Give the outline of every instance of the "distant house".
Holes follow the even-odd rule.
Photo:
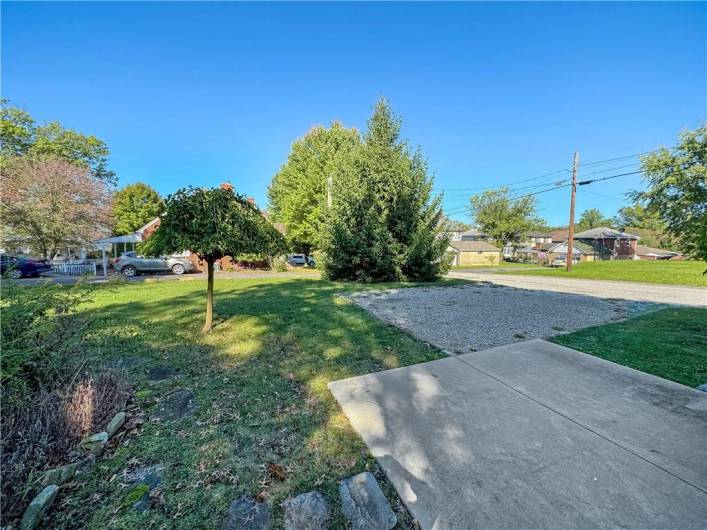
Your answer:
[[[531,231],[526,236],[525,240],[519,245],[506,245],[503,249],[503,255],[505,259],[526,262],[533,262],[537,260],[536,252],[541,246],[552,242],[551,234],[535,231]]]
[[[579,241],[573,241],[572,259],[576,262],[589,262],[594,261],[597,257],[595,250],[592,246]],[[569,246],[567,241],[553,244],[544,252],[544,257],[542,261],[547,264],[551,263],[556,259],[566,260]]]
[[[527,238],[530,247],[536,247],[542,244],[548,243],[552,243],[553,239],[551,233],[545,233],[536,231],[532,231],[528,233]]]
[[[598,227],[574,234],[574,239],[591,246],[594,250],[598,259],[635,259],[637,244],[640,237],[636,235],[606,227]]]
[[[450,241],[448,251],[454,255],[452,265],[457,266],[472,266],[481,265],[496,266],[500,264],[501,260],[501,250],[493,245],[485,241],[476,241],[463,240],[459,241]]]
[[[641,245],[636,245],[636,256],[642,260],[678,260],[683,259],[683,255],[677,252]]]
[[[461,233],[460,238],[461,241],[489,241],[494,239],[488,235],[477,229],[471,229]]]
[[[550,232],[549,235],[551,239],[551,242],[560,243],[568,240],[569,234],[569,229],[559,229]]]

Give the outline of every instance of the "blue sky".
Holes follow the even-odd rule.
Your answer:
[[[304,3],[2,3],[2,95],[43,121],[53,120],[104,139],[112,150],[111,164],[123,184],[143,180],[165,195],[185,185],[216,185],[226,179],[265,206],[267,185],[288,154],[291,143],[315,124],[338,120],[362,130],[377,98],[385,94],[403,119],[403,135],[422,148],[436,177],[436,189],[446,190],[445,207],[457,212],[476,189],[513,182],[569,167],[575,149],[586,162],[638,153],[674,143],[680,130],[697,127],[706,117],[706,3]],[[622,193],[641,186],[640,176],[628,176],[580,189],[578,211],[596,206],[609,216],[624,203]],[[541,214],[552,224],[566,223],[568,212],[567,188],[537,196]],[[528,183],[541,184],[565,177],[562,173]],[[593,166],[594,172],[626,164]]]

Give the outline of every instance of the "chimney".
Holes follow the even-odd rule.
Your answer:
[[[224,190],[233,191],[234,187],[233,186],[230,182],[224,182],[220,184],[220,188]]]

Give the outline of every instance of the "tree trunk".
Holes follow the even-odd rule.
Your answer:
[[[207,263],[207,292],[206,315],[205,323],[202,329],[202,333],[208,333],[212,331],[213,309],[213,292],[214,270],[214,260],[208,258]]]

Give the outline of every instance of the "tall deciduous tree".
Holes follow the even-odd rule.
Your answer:
[[[613,222],[617,227],[632,227],[645,229],[649,230],[660,231],[664,230],[664,225],[657,213],[649,210],[639,203],[620,208]]]
[[[607,226],[611,224],[612,220],[607,218],[596,208],[584,210],[581,215],[576,228],[578,231],[582,231],[598,227]]]
[[[141,251],[152,256],[190,250],[207,263],[207,297],[205,322],[202,331],[206,333],[212,330],[214,263],[220,258],[250,253],[273,256],[286,252],[286,246],[283,237],[262,214],[246,197],[226,188],[182,188],[165,200],[165,212],[161,217],[160,225],[141,247]]]
[[[268,189],[269,209],[274,221],[283,223],[288,241],[295,250],[309,254],[312,250],[320,248],[327,208],[329,183],[341,162],[361,141],[358,132],[354,129],[348,129],[338,122],[334,122],[330,128],[315,126],[303,137],[295,141],[286,162],[274,177]]]
[[[26,156],[51,155],[88,168],[93,176],[110,184],[115,184],[115,173],[108,168],[109,150],[105,142],[92,135],[85,135],[70,129],[66,129],[59,122],[51,122],[45,125],[37,125],[34,119],[24,110],[11,106],[7,100],[3,98],[0,102],[0,160],[3,161],[11,156],[28,155]]]
[[[400,120],[392,111],[386,100],[382,99],[376,104],[362,144],[341,162],[335,180],[333,204],[325,246],[325,272],[330,278],[378,281],[406,279],[415,281],[434,279],[446,271],[446,262],[443,258],[448,243],[442,221],[441,197],[432,197],[433,178],[428,174],[427,165],[420,152],[411,150],[406,142],[400,138]]]
[[[156,191],[148,185],[143,183],[134,183],[126,186],[115,193],[113,204],[114,231],[117,235],[127,234],[134,232],[162,213],[164,206],[164,202]]]
[[[680,135],[679,144],[672,150],[664,148],[654,153],[644,156],[641,161],[645,179],[648,185],[648,190],[632,193],[633,198],[652,212],[656,213],[664,224],[666,231],[674,238],[678,248],[688,256],[707,260],[707,124],[693,131],[686,131]]]
[[[507,187],[496,188],[471,197],[470,201],[472,217],[480,230],[494,239],[500,246],[513,245],[519,245],[526,240],[528,232],[532,230],[541,223],[536,214],[535,198],[531,196],[513,199]]]
[[[613,221],[614,226],[624,229],[628,232],[639,236],[643,245],[668,249],[673,250],[677,249],[675,242],[673,237],[666,233],[664,224],[657,212],[649,210],[639,203],[636,203],[632,205],[620,208],[617,213]]]
[[[0,207],[4,224],[12,230],[13,234],[27,239],[46,259],[54,256],[59,249],[66,245],[82,245],[87,244],[104,234],[111,224],[110,210],[111,198],[106,182],[98,179],[85,167],[76,165],[55,156],[15,156],[4,159],[0,177],[2,192]]]

